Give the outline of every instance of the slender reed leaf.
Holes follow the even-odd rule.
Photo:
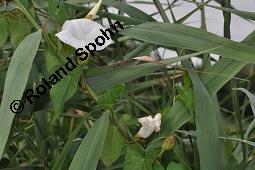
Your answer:
[[[89,130],[87,134],[80,145],[69,168],[71,170],[96,170],[97,164],[103,147],[107,132],[109,121],[109,112],[105,112],[101,117],[101,118],[97,120],[90,130]]]
[[[250,62],[255,63],[255,56],[254,58],[255,49],[248,46],[242,43],[238,43],[233,41],[199,29],[183,25],[177,24],[161,23],[155,22],[151,22],[135,26],[131,28],[127,28],[119,33],[126,35],[132,38],[166,47],[173,47],[183,49],[188,49],[198,51],[202,51],[214,48],[216,49],[211,52],[212,53],[220,55],[227,58],[234,59],[239,61]],[[217,47],[222,46],[221,45],[225,46],[221,48],[216,48]]]
[[[25,89],[28,78],[33,61],[40,43],[42,34],[41,30],[38,31],[27,36],[16,49],[12,57],[12,59],[8,69],[4,88],[3,97],[0,109],[0,118],[1,116],[0,123],[0,158],[2,158],[3,153],[11,128],[12,122],[14,117],[14,113],[10,109],[10,105],[13,100],[20,100]]]
[[[72,145],[73,141],[82,127],[83,123],[82,121],[75,129],[69,137],[60,155],[54,164],[53,168],[51,169],[53,170],[57,170],[61,169],[62,165],[63,164],[68,153]]]
[[[195,72],[188,71],[190,77],[192,81],[194,89],[194,93],[195,115],[196,128],[197,136],[197,142],[199,154],[200,162],[200,168],[203,170],[207,170],[224,169],[223,165],[222,167],[221,149],[219,137],[219,130],[217,120],[215,107],[213,102],[208,91],[199,77]],[[186,68],[191,68],[188,62],[183,62]]]

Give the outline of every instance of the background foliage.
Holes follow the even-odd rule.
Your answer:
[[[155,5],[164,23],[154,19],[152,14],[147,14],[123,1],[103,0],[96,21],[108,27],[112,21],[118,20],[126,27],[114,39],[115,43],[92,57],[88,63],[80,63],[78,68],[63,79],[46,94],[32,104],[26,104],[23,112],[14,116],[8,105],[15,99],[21,99],[24,90],[35,87],[41,82],[41,78],[48,76],[65,63],[65,57],[75,58],[74,49],[60,42],[54,35],[59,31],[66,20],[85,17],[93,5],[94,0],[69,0],[65,1],[55,0],[16,0],[1,2],[0,15],[0,91],[1,95],[0,122],[0,169],[78,169],[91,170],[95,169],[156,170],[196,170],[235,169],[255,170],[255,119],[254,74],[255,52],[255,32],[250,33],[242,42],[231,41],[231,15],[237,15],[251,21],[255,20],[255,13],[236,9],[231,6],[231,0],[216,1],[220,6],[211,5],[209,1],[184,1],[196,4],[197,8],[180,19],[176,19],[173,10],[181,0],[175,0],[165,4],[158,0],[148,1],[136,1],[136,3]],[[137,118],[162,113],[161,131],[144,140],[134,137],[140,127]],[[224,23],[224,38],[207,32],[205,16],[205,7],[221,10]],[[194,28],[182,24],[196,12],[201,12],[201,28]],[[159,46],[176,52],[176,58],[162,60],[162,57],[158,51]],[[133,60],[131,58],[145,55],[153,55],[156,61]],[[189,58],[196,57],[202,59],[202,65],[194,66]],[[117,13],[109,13],[109,6],[117,9]],[[214,59],[211,54],[220,55],[219,60]]]

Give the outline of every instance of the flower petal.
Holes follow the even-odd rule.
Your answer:
[[[109,41],[105,38],[100,30],[101,28],[104,32],[106,30],[103,26],[91,20],[85,19],[73,19],[75,20],[66,21],[62,27],[62,31],[56,34],[57,37],[63,42],[75,48],[75,49],[79,48],[83,48],[90,43],[94,43],[96,46],[96,51],[102,50],[112,43],[114,42],[110,39]],[[96,45],[95,41],[98,36],[103,36],[105,40],[105,42],[102,46]],[[102,42],[100,37],[100,43]],[[108,34],[109,36],[110,38],[110,34]]]
[[[155,128],[156,133],[157,132],[160,131],[161,121],[161,114],[159,113],[157,113],[154,118]]]
[[[153,119],[151,115],[150,116],[139,118],[138,121],[139,123],[144,124],[144,123],[149,121],[153,121]]]
[[[146,138],[150,136],[153,132],[155,129],[155,123],[153,118],[151,117],[153,116],[146,116],[148,117],[143,117],[138,119],[139,123],[141,123],[142,126],[138,132],[138,136],[142,138]]]
[[[153,132],[155,129],[155,125],[153,121],[147,121],[140,129],[138,132],[138,136],[142,138],[146,138],[150,136]]]

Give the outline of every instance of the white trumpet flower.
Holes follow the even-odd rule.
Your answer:
[[[68,20],[64,23],[62,27],[62,31],[56,34],[57,37],[63,42],[75,48],[75,49],[82,48],[91,43],[95,43],[95,41],[100,41],[100,45],[96,46],[96,51],[102,50],[112,43],[114,42],[110,39],[102,39],[103,36],[100,36],[104,30],[106,30],[102,25],[98,24],[98,23],[88,19],[74,19],[72,20]]]
[[[138,132],[138,134],[137,132],[138,137],[145,138],[149,137],[153,132],[154,131],[158,132],[159,130],[160,132],[161,120],[161,114],[159,113],[157,113],[153,119],[152,116],[143,117],[138,119],[139,122],[142,126]]]

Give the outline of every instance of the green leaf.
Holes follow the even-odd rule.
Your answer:
[[[243,92],[248,96],[250,103],[254,116],[255,116],[255,96],[247,90],[243,88],[238,88],[235,90],[239,90]]]
[[[244,11],[230,8],[223,7],[212,5],[205,3],[201,3],[192,1],[188,1],[188,2],[193,3],[200,5],[202,5],[212,8],[220,10],[225,12],[232,13],[247,19],[251,19],[251,20],[255,21],[255,13],[253,12]]]
[[[75,129],[70,136],[69,136],[67,141],[60,155],[57,159],[56,162],[55,162],[53,167],[52,170],[57,170],[61,169],[62,165],[63,164],[65,159],[67,155],[70,150],[71,147],[73,143],[73,141],[82,127],[83,125],[83,120]]]
[[[140,149],[138,145],[132,145],[128,147],[126,152],[124,166],[124,170],[152,170],[152,166],[150,162],[146,159],[143,157],[143,153],[140,152],[143,152],[142,148]]]
[[[144,23],[144,20],[142,20],[135,18],[125,16],[111,13],[100,10],[99,10],[97,14],[99,16],[107,18],[114,20],[116,20],[120,22],[123,22],[124,24],[131,25],[135,25],[139,24]],[[61,2],[63,1],[60,2],[63,3],[67,5],[69,7],[73,7],[71,8],[82,10],[87,13],[91,10],[90,8],[83,5],[73,4],[69,2],[63,2],[65,1]]]
[[[58,12],[55,12],[55,14],[56,20],[59,25],[63,25],[65,21],[69,19],[69,16],[67,11],[66,8],[65,4],[62,4],[60,3],[58,8],[57,9]]]
[[[108,6],[110,6],[118,9],[122,12],[126,13],[127,14],[131,17],[146,21],[150,21],[151,22],[155,21],[155,19],[149,15],[138,9],[126,3],[118,1],[112,0],[104,0],[102,3]]]
[[[247,90],[243,88],[238,88],[233,90],[239,90],[243,92],[248,96],[250,103],[254,116],[255,116],[255,96]],[[239,145],[236,147],[234,152],[233,153],[233,154],[238,161],[244,160],[243,159],[243,155],[241,150],[242,148],[241,149],[241,144],[237,144]],[[255,125],[255,119],[253,119],[253,120],[248,126],[245,132],[244,137],[245,140],[248,139],[249,136],[251,131],[254,129]]]
[[[254,52],[255,54],[255,49],[248,46],[242,43],[238,43],[233,41],[216,35],[203,30],[187,26],[178,24],[161,23],[155,22],[151,22],[135,26],[131,28],[127,28],[119,33],[125,35],[126,35],[132,38],[155,44],[162,46],[169,47],[173,47],[183,49],[188,49],[198,51],[202,51],[214,48],[216,49],[211,51],[210,53],[214,53],[227,58],[234,59],[240,61],[250,62],[255,63]],[[221,48],[217,48],[216,47],[222,46]]]
[[[208,91],[204,85],[200,78],[195,72],[189,71],[189,75],[192,81],[194,89],[194,93],[195,115],[196,128],[197,138],[197,142],[199,154],[200,162],[200,166],[202,170],[207,170],[224,169],[221,156],[221,146],[219,136],[219,129],[218,127],[215,107]],[[192,68],[188,62],[184,62],[185,67],[188,69]]]
[[[208,89],[208,90],[212,96],[216,94],[220,88],[221,88],[241,70],[247,63],[229,59],[225,58],[223,58],[214,65],[205,70],[205,73],[201,74],[201,78],[205,84]],[[255,31],[254,31],[246,37],[242,42],[247,45],[251,47],[255,47]]]
[[[183,87],[183,88],[178,86],[177,89],[180,99],[182,100],[187,108],[190,112],[191,113],[193,113],[194,109],[194,103],[193,96],[194,98],[193,93],[193,92],[191,88],[187,88]]]
[[[122,66],[121,63],[112,65],[104,66],[98,68],[90,69],[86,72],[86,78],[87,82],[97,93],[101,93],[106,90],[115,86],[135,79],[144,76],[148,75],[158,70],[165,68],[166,64],[171,64],[180,61],[186,60],[192,57],[194,57],[201,54],[209,52],[215,49],[221,47],[215,47],[217,48],[209,49],[195,53],[162,61],[160,62],[162,63],[148,63],[136,65],[135,66],[136,62],[128,61],[124,61]],[[97,83],[97,82],[101,82],[102,83]],[[172,72],[176,73],[175,71]],[[128,72],[126,71],[129,70]]]
[[[255,160],[254,159],[250,161],[246,169],[244,170],[254,170],[255,168]]]
[[[7,71],[1,71],[0,74],[0,91],[1,95],[4,90],[4,85]]]
[[[213,96],[214,95],[231,79],[245,66],[246,62],[242,62],[225,58],[223,58],[214,65],[210,67],[204,71],[206,73],[201,74],[201,78],[205,84],[208,89],[209,93]]]
[[[56,70],[61,66],[61,61],[55,56],[50,48],[45,48],[44,54],[45,58],[45,61],[47,69],[50,72],[48,73],[52,73]]]
[[[44,111],[39,111],[34,113],[35,129],[35,133],[36,141],[39,152],[39,154],[46,157],[47,156],[48,146],[50,145],[50,141],[47,140],[48,136],[49,136],[48,129],[47,119],[48,117],[48,113]]]
[[[101,159],[107,167],[111,166],[119,157],[121,153],[122,149],[124,145],[124,142],[121,135],[116,127],[112,124],[110,124],[108,128],[108,129],[107,133],[106,138],[103,149],[101,156]],[[108,147],[111,146],[113,147]]]
[[[102,94],[98,97],[98,101],[99,105],[104,106],[102,107],[107,107],[113,105],[116,101],[122,94],[124,90],[124,87],[121,85],[120,85],[108,90]]]
[[[120,11],[125,13],[129,15],[130,17],[135,18],[146,21],[155,21],[155,19],[149,15],[144,12],[140,10],[135,7],[132,6],[127,3],[119,1],[113,0],[103,0],[102,3],[104,5],[105,5],[109,7],[113,7],[120,10]],[[66,2],[71,3],[81,3],[92,2],[96,2],[96,0],[69,0]]]
[[[67,75],[53,86],[50,92],[51,97],[53,101],[54,108],[54,112],[57,117],[59,116],[63,109],[65,101],[66,101],[73,96],[77,89],[77,86],[79,78],[82,72],[81,68],[79,67],[75,68],[70,72],[68,72],[68,75]]]
[[[171,108],[167,108],[163,111],[162,116],[162,125],[161,127],[160,136],[166,137],[172,134],[184,124],[192,118],[193,116],[188,110],[184,104],[181,100],[177,100]]]
[[[21,43],[15,51],[12,57],[7,73],[5,84],[2,101],[0,109],[0,117],[1,115],[0,124],[0,158],[2,157],[4,150],[10,131],[14,115],[10,109],[10,105],[13,100],[20,100],[26,85],[32,64],[38,48],[40,43],[42,31],[38,31],[31,34],[26,37]]]
[[[164,170],[164,167],[158,162],[156,162],[153,166],[153,170]]]
[[[179,164],[175,162],[170,162],[167,167],[167,170],[185,170],[185,166],[181,164]]]
[[[129,65],[118,67],[116,68],[112,66],[106,70],[105,67],[101,67],[101,69],[92,69],[88,70],[86,79],[88,83],[97,93],[101,93],[104,91],[122,83],[144,76],[157,70],[164,67],[163,65],[159,65],[150,63],[145,63],[147,64],[135,65]],[[101,82],[102,83],[97,83],[97,82]],[[129,70],[127,73],[127,69]]]
[[[254,48],[255,46],[255,31],[254,31],[250,33],[242,42],[247,45]]]
[[[239,138],[225,137],[220,137],[220,138],[234,141],[245,143],[251,146],[255,147],[255,142],[250,141],[246,140],[243,140]]]
[[[69,168],[71,170],[96,170],[97,165],[100,155],[102,151],[106,136],[109,122],[109,112],[105,112],[101,117],[101,118],[97,120],[90,130],[89,130],[87,134],[80,145],[76,154],[75,155],[73,160]]]
[[[42,29],[41,28],[34,19],[26,8],[28,8],[28,4],[29,5],[27,1],[14,0],[17,5],[21,10],[26,17],[34,27],[38,30]]]
[[[8,37],[9,32],[8,31],[8,25],[7,18],[4,16],[6,15],[0,14],[0,28],[1,32],[0,37],[0,47],[2,47],[5,43]]]
[[[9,29],[10,34],[11,38],[11,42],[14,46],[16,48],[23,39],[31,32],[32,26],[25,16],[20,12],[18,13],[16,13],[15,16],[10,16],[8,17]]]

